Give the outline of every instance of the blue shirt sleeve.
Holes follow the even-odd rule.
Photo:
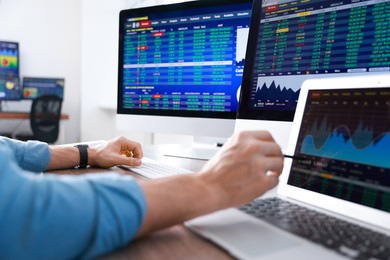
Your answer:
[[[0,144],[0,259],[59,259],[94,258],[124,246],[132,240],[142,224],[145,215],[146,207],[145,197],[140,187],[132,177],[113,174],[100,174],[75,176],[33,175],[19,167],[20,163],[28,169],[27,163],[31,159],[26,157],[26,153],[18,154],[16,161],[11,150]],[[17,149],[29,149],[18,144],[11,149],[16,149],[16,153],[21,152]],[[42,169],[43,164],[37,163],[33,168],[37,170]],[[48,158],[42,158],[44,162]]]
[[[0,137],[0,147],[6,147],[11,149],[11,153],[14,158],[19,166],[25,170],[37,173],[44,171],[47,167],[49,163],[50,159],[50,153],[47,144],[42,142],[34,141],[30,141],[24,142],[17,140],[11,139],[4,137]]]

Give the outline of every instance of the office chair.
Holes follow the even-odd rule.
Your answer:
[[[37,140],[48,143],[54,143],[57,141],[59,134],[59,127],[61,112],[62,102],[62,98],[55,95],[43,95],[34,99],[31,106],[30,117],[30,124],[33,134],[32,136],[28,136],[16,135],[17,139],[26,141],[27,140]]]

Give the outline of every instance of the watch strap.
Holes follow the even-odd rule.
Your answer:
[[[88,164],[88,145],[84,144],[80,144],[75,146],[77,149],[78,147],[80,158],[80,162],[78,166],[75,167],[80,168],[84,169],[87,168]]]

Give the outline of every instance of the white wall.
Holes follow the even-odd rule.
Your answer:
[[[109,139],[116,135],[115,115],[116,99],[118,47],[118,15],[120,10],[125,8],[127,2],[133,6],[137,5],[137,1],[130,1],[120,0],[116,1],[94,0],[84,0],[82,6],[82,64],[81,68],[82,72],[82,80],[81,127],[81,139],[84,141],[102,139]]]
[[[81,31],[80,27],[81,21],[81,3],[77,0],[0,0],[0,40],[16,41],[20,43],[20,76],[54,77],[64,77],[66,81],[63,108],[63,112],[69,114],[70,120],[65,124],[66,132],[66,142],[75,142],[79,140],[80,136],[80,69]],[[25,101],[23,102],[8,102],[8,107],[13,110],[16,109],[29,111],[30,102]],[[12,128],[15,123],[8,120],[2,120],[0,123],[0,130]],[[28,128],[28,121],[22,126]]]
[[[115,121],[116,113],[117,85],[118,53],[119,10],[175,2],[180,2],[180,0],[156,0],[152,1],[132,0],[118,0],[114,1],[98,0],[84,0],[82,8],[82,84],[81,123],[81,137],[82,141],[102,139],[109,139],[115,136],[123,135],[140,142],[144,144],[151,143],[153,139],[159,142],[188,142],[188,137],[185,136],[181,137],[166,135],[157,135],[152,138],[152,134],[128,131],[122,132],[117,130]]]
[[[66,77],[63,112],[70,115],[70,120],[65,123],[65,142],[73,142],[108,139],[121,134],[145,144],[149,143],[156,139],[158,143],[165,142],[190,142],[190,137],[182,137],[167,135],[152,135],[148,133],[133,132],[129,131],[121,132],[117,130],[115,120],[116,111],[119,14],[120,10],[145,6],[178,2],[183,0],[119,0],[113,1],[98,0],[0,0],[0,39],[20,42],[21,76],[56,77]],[[31,103],[27,101],[21,102],[7,102],[7,107],[12,110],[21,110],[28,111]],[[14,129],[18,123],[8,120],[0,120],[0,132]],[[28,122],[24,121],[22,128],[29,128]]]

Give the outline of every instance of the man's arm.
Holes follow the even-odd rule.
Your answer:
[[[25,170],[36,173],[41,173],[47,166],[49,162],[50,158],[50,153],[47,144],[42,142],[34,141],[23,142],[21,141],[0,136],[0,147],[5,147],[10,150],[11,158],[15,160],[18,165]]]
[[[19,166],[26,170],[38,173],[47,170],[54,170],[72,168],[80,164],[80,157],[78,149],[72,146],[66,145],[49,146],[45,143],[37,141],[32,141],[24,142],[4,137],[0,137],[0,145],[7,147],[10,149],[15,160]],[[88,162],[90,166],[106,168],[121,164],[125,165],[134,166],[140,165],[143,154],[141,145],[124,137],[118,137],[100,145],[88,148]]]
[[[34,176],[22,170],[13,160],[11,151],[5,147],[0,146],[0,248],[0,258],[9,259],[93,259],[106,253],[116,250],[125,245],[133,238],[143,222],[146,204],[142,190],[133,178],[110,173],[78,176],[58,176],[54,175]]]
[[[143,152],[140,144],[123,137],[119,137],[100,145],[88,148],[88,164],[91,166],[106,168],[121,164],[124,165],[136,166],[141,164],[141,159],[143,156]],[[71,168],[80,164],[80,157],[78,148],[66,145],[61,146],[49,146],[51,156],[47,170],[53,170]]]
[[[211,159],[199,173],[168,178],[156,181],[144,181],[137,184],[131,177],[112,174],[71,177],[48,176],[42,177],[28,175],[13,162],[9,151],[0,146],[0,164],[3,172],[0,176],[0,248],[1,255],[9,259],[20,258],[92,258],[117,249],[132,240],[135,235],[142,236],[154,231],[183,222],[192,218],[218,210],[242,204],[252,200],[277,184],[279,175],[283,167],[283,157],[280,149],[267,132],[247,132],[236,135],[229,140],[213,159]],[[122,151],[130,150],[137,159],[142,156],[142,152],[127,145],[119,145],[128,142],[121,140],[97,150],[91,161],[97,166],[108,167],[113,164],[134,162],[121,155]],[[52,152],[51,168],[72,167],[78,150],[58,150]],[[113,158],[106,154],[114,146]],[[66,159],[61,157],[62,151],[70,154]],[[100,159],[102,155],[105,161],[103,165]],[[126,162],[118,162],[124,158]]]
[[[182,176],[177,176],[160,180],[146,181],[140,183],[145,195],[147,203],[147,211],[145,220],[137,236],[143,236],[153,231],[174,225],[196,217],[222,209],[241,205],[261,195],[278,184],[278,177],[283,167],[283,158],[280,148],[269,134],[265,132],[245,132],[235,136],[227,142],[218,154],[211,159],[199,173]]]

